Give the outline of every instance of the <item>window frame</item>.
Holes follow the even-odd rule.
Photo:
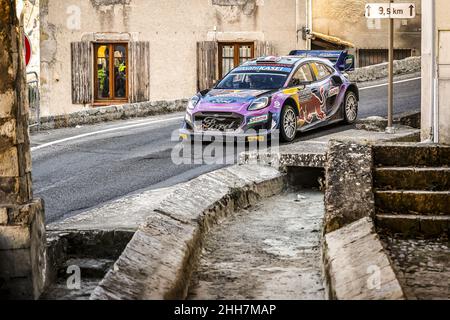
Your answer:
[[[219,78],[222,79],[229,73],[223,74],[223,47],[226,46],[233,46],[234,48],[234,68],[238,67],[240,64],[240,54],[239,50],[240,46],[247,45],[251,47],[251,57],[248,59],[250,60],[255,58],[255,43],[253,42],[219,42],[218,45],[218,50]]]
[[[118,42],[111,41],[107,41],[103,42],[93,42],[94,54],[94,72],[93,77],[94,81],[94,85],[93,106],[101,106],[108,105],[116,103],[125,103],[129,102],[130,91],[129,84],[129,72],[130,68],[129,49],[129,42],[117,41]],[[99,98],[98,95],[98,48],[101,46],[109,46],[110,52],[114,52],[113,49],[115,45],[121,45],[125,47],[126,53],[126,72],[125,97],[121,98],[115,98],[115,88],[114,77],[110,76],[109,79],[110,96],[107,98]],[[114,57],[110,57],[109,66],[109,71],[110,75],[114,73]]]
[[[287,81],[288,81],[286,85],[288,87],[297,87],[301,85],[293,85],[292,82],[295,76],[299,71],[299,70],[305,66],[307,66],[310,71],[310,72],[312,79],[309,83],[313,83],[317,80],[316,79],[315,75],[311,67],[309,62],[304,62],[299,65],[288,79]]]
[[[314,64],[323,66],[329,73],[328,75],[322,78],[318,78],[318,74],[317,76],[314,72],[314,70],[311,65],[310,68],[312,72],[315,79],[314,83],[315,82],[321,82],[329,78],[334,74],[327,65],[321,62],[317,61],[312,61],[308,64],[312,65],[314,62]]]

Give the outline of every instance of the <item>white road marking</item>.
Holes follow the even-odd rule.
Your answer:
[[[47,143],[31,148],[31,151],[34,151],[58,144],[83,138],[100,134],[116,131],[144,126],[152,124],[178,120],[181,120],[185,117],[175,117],[171,118],[150,121],[129,125],[118,127],[92,132],[87,133],[70,137],[63,139],[58,140]]]
[[[360,88],[359,91],[361,91],[369,89],[377,88],[379,87],[388,86],[388,83],[383,83],[385,84],[382,84],[371,86]],[[417,77],[415,78],[414,78],[403,80],[398,81],[394,82],[394,84],[398,84],[408,82],[419,80],[421,79],[421,77]]]

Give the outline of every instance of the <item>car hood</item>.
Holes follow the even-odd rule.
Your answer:
[[[227,111],[238,111],[242,108],[245,108],[258,97],[267,93],[271,90],[235,90],[213,89],[203,96],[198,106],[198,111],[205,111],[213,109],[216,111],[226,110]]]

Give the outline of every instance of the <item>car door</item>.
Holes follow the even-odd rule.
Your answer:
[[[316,120],[318,121],[322,121],[326,120],[328,115],[330,115],[332,108],[327,102],[329,90],[331,89],[331,83],[330,78],[332,74],[331,70],[324,64],[319,62],[311,62],[310,65],[316,80],[311,86],[311,90],[313,95],[312,102]]]
[[[313,95],[311,90],[311,86],[315,79],[313,75],[312,71],[307,62],[299,67],[292,77],[289,87],[296,89],[294,93],[298,102],[299,106],[299,128],[308,124],[312,122],[313,118],[311,115],[310,110],[312,106],[312,99]]]

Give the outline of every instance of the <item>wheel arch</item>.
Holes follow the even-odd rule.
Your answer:
[[[351,83],[347,89],[347,92],[345,93],[349,92],[353,92],[355,94],[358,101],[359,103],[360,99],[359,90],[357,86],[355,86],[357,85],[352,83],[352,85]]]
[[[288,97],[285,101],[283,105],[283,109],[286,105],[289,105],[293,107],[297,117],[300,115],[299,109],[299,105],[298,104],[292,97]]]

